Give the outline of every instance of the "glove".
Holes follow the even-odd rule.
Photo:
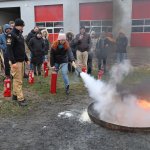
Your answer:
[[[78,68],[77,67],[74,61],[72,61],[72,65],[74,68]]]

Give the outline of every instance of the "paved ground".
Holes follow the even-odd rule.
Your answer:
[[[81,115],[91,102],[87,92],[86,94],[81,92],[79,95],[71,94],[69,97],[63,97],[55,102],[56,101],[51,101],[51,97],[44,99],[42,97],[34,95],[28,95],[29,100],[35,99],[39,100],[38,101],[35,108],[20,116],[0,118],[0,150],[150,150],[150,133],[127,133],[109,130],[101,127],[91,122],[87,122],[83,121]],[[149,49],[137,49],[131,48],[128,56],[132,59],[133,64],[138,65],[146,65],[150,64]],[[137,90],[134,91],[136,94]],[[71,90],[72,93],[74,92]]]
[[[90,98],[86,95],[81,95],[76,97],[73,95],[65,99],[67,100],[63,102],[51,102],[48,100],[41,101],[37,106],[36,110],[31,110],[25,115],[21,117],[1,118],[0,127],[0,150],[146,150],[150,149],[150,133],[128,133],[113,131],[106,129],[92,123],[83,121],[80,116],[87,107],[91,102]],[[59,112],[65,112],[69,111],[65,114]]]

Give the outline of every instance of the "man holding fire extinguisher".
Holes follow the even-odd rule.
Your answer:
[[[24,37],[22,35],[24,25],[24,21],[19,18],[15,20],[15,26],[12,31],[12,32],[7,35],[6,44],[7,44],[7,48],[9,56],[9,58],[11,66],[11,73],[13,77],[13,93],[12,100],[16,100],[18,102],[19,106],[26,106],[27,104],[27,102],[24,97],[22,87],[23,82],[24,68],[24,60],[29,66],[29,62],[26,54],[25,51]]]
[[[64,33],[60,33],[58,36],[58,40],[54,42],[51,48],[50,59],[50,64],[53,69],[57,71],[57,69],[58,71],[60,67],[61,68],[63,80],[64,80],[66,94],[68,95],[69,93],[69,84],[68,73],[67,75],[68,71],[68,62],[71,61],[73,65],[75,65],[74,60],[75,60],[72,52],[69,46],[69,44],[66,39],[66,34]]]

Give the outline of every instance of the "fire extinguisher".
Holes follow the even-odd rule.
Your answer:
[[[98,73],[98,79],[101,79],[104,73],[104,69],[100,69]]]
[[[45,70],[48,66],[48,65],[47,61],[44,61],[43,65],[43,69],[45,72]]]
[[[44,77],[47,77],[48,75],[48,70],[49,72],[48,67],[46,67],[44,73]]]
[[[87,72],[87,68],[86,67],[82,67],[82,72],[88,73]]]
[[[29,77],[28,82],[29,84],[33,84],[34,82],[34,73],[31,69],[29,72]]]
[[[10,78],[6,78],[4,81],[4,94],[3,92],[4,97],[11,97],[11,82]]]
[[[51,81],[50,86],[51,84],[50,89],[50,93],[52,94],[56,94],[56,90],[57,80],[57,76],[58,76],[57,72],[52,72],[51,77]]]
[[[51,75],[51,80],[50,83],[51,81],[50,86],[50,93],[52,94],[56,94],[56,89],[57,83],[58,71],[65,65],[60,65],[62,66],[59,66],[58,70],[55,66],[55,69],[54,67],[52,72]]]

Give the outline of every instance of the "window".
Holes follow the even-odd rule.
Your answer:
[[[112,21],[102,21],[102,26],[112,26]]]
[[[45,22],[39,22],[41,23],[36,23],[36,26],[43,27],[45,27]]]
[[[101,26],[101,21],[91,21],[91,26]]]
[[[144,25],[144,20],[133,20],[132,23],[132,25],[137,25],[135,26],[140,25]]]
[[[51,34],[58,33],[61,31],[59,30],[64,30],[63,26],[63,22],[62,22],[56,21],[58,22],[38,22],[37,21],[36,26],[39,26],[40,29],[44,29],[43,28],[47,29],[48,33]]]
[[[140,19],[138,20],[132,20],[132,32],[150,32],[150,19]]]
[[[64,29],[60,28],[54,28],[54,33],[58,33],[62,30]]]
[[[98,34],[99,34],[103,31],[110,32],[112,32],[112,20],[93,20],[91,21],[80,21],[80,26],[85,26],[87,34],[88,33],[91,33],[89,32],[94,31]]]
[[[47,29],[48,33],[53,33],[53,29]]]
[[[150,25],[150,18],[149,20],[145,20],[145,25]]]
[[[63,27],[63,22],[54,22],[54,27]]]
[[[46,22],[46,27],[53,27],[53,22]]]
[[[144,32],[150,32],[150,26],[148,27],[144,27]]]
[[[143,32],[143,27],[132,27],[132,32]]]
[[[90,21],[81,21],[80,24],[80,26],[90,26]]]

